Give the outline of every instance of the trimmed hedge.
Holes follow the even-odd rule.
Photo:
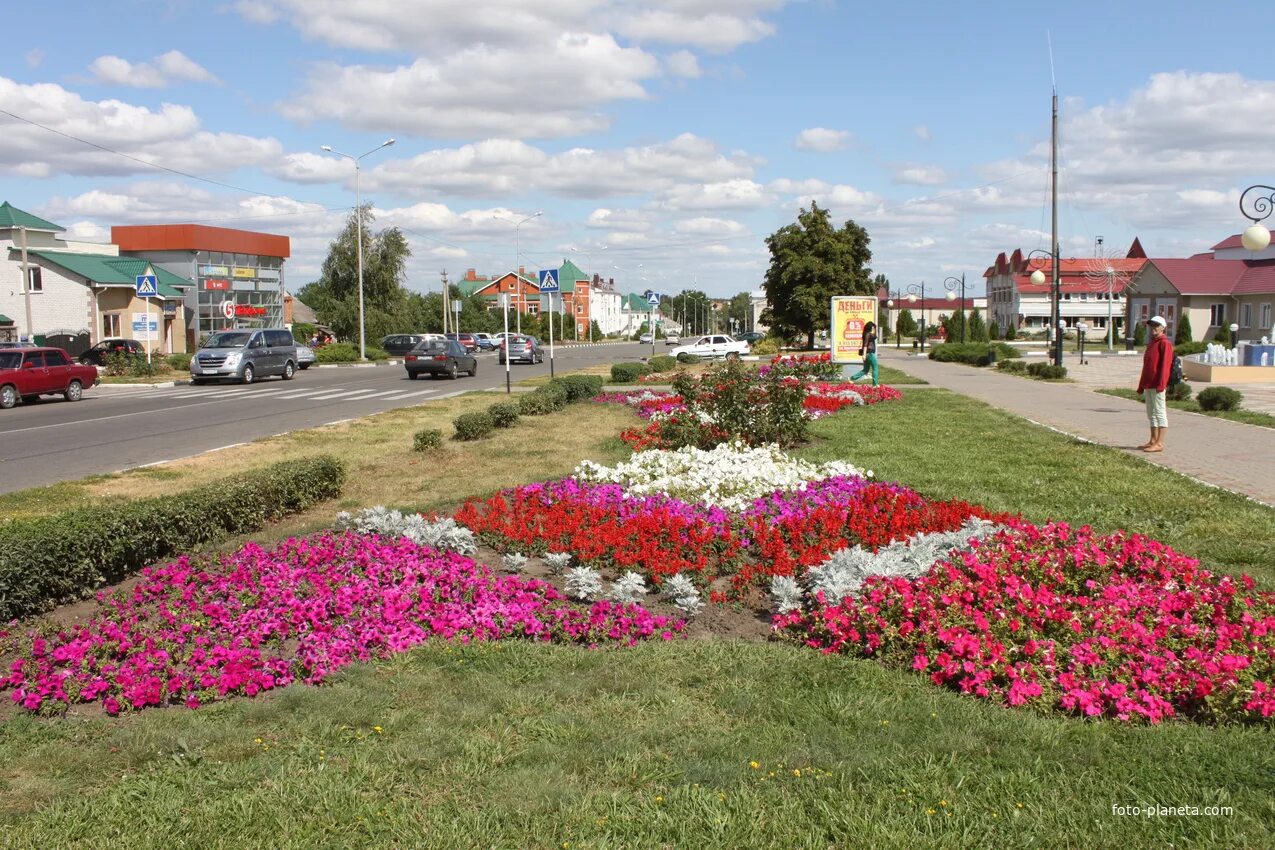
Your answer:
[[[455,431],[451,439],[459,441],[473,441],[487,436],[495,429],[495,424],[491,415],[486,411],[479,411],[460,415],[453,420]]]
[[[1027,374],[1027,364],[1024,360],[1018,359],[997,360],[996,368],[1001,371],[1013,374]]]
[[[1179,356],[1184,356],[1201,353],[1206,349],[1208,343],[1201,341],[1192,341],[1174,345],[1174,353]]]
[[[683,352],[677,355],[677,361],[680,363],[690,365],[702,362],[702,358],[697,355]]]
[[[601,393],[604,382],[602,376],[590,375],[569,375],[552,379],[546,386],[560,388],[565,392],[567,403],[590,400]]]
[[[929,358],[939,362],[959,362],[975,366],[984,366],[991,365],[999,359],[1008,359],[1018,357],[1020,353],[1015,347],[1001,343],[949,343],[934,346],[929,353]]]
[[[647,364],[652,372],[658,373],[673,370],[677,364],[676,358],[669,355],[657,355],[648,359]]]
[[[188,371],[190,362],[193,356],[189,353],[175,353],[167,356],[166,361],[169,367],[176,371]]]
[[[1044,380],[1055,380],[1067,378],[1067,371],[1066,367],[1056,365],[1046,362],[1032,362],[1027,367],[1028,374],[1034,377]]]
[[[624,362],[611,365],[611,380],[616,383],[633,383],[640,377],[651,373],[651,369],[647,364],[639,362]]]
[[[352,343],[339,342],[341,343],[330,343],[319,348],[315,352],[316,362],[321,363],[348,363],[359,362],[359,353],[358,346]],[[381,349],[373,346],[365,346],[366,357],[371,361],[382,361],[388,359],[389,355]]]
[[[302,460],[286,461],[176,495],[130,501],[108,502],[89,508],[79,508],[48,516],[0,522],[0,622],[41,613],[58,605],[84,597],[103,585],[117,583],[145,566],[176,555],[193,552],[224,537],[256,531],[269,522],[338,496],[345,479],[345,467],[334,457],[323,455]]]
[[[565,395],[558,395],[537,390],[520,396],[518,405],[520,414],[526,416],[546,415],[560,410],[566,406]]]
[[[1209,387],[1198,394],[1197,400],[1202,410],[1213,411],[1233,411],[1239,409],[1243,397],[1240,392],[1228,387]]]
[[[439,429],[423,429],[415,433],[413,443],[413,451],[418,452],[424,452],[436,450],[441,448],[443,444],[443,432]]]
[[[778,342],[770,338],[759,340],[751,349],[752,353],[758,355],[777,355],[779,352],[779,346]]]
[[[1176,384],[1169,385],[1166,392],[1166,399],[1173,401],[1184,401],[1189,400],[1192,394],[1192,388],[1187,382],[1183,381]]]
[[[498,428],[506,428],[513,427],[520,417],[518,405],[512,402],[499,402],[490,406],[487,411],[491,418],[494,426]]]

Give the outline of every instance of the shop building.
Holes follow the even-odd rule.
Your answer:
[[[285,322],[285,263],[290,254],[290,240],[286,236],[193,224],[122,226],[112,227],[112,239],[123,255],[141,258],[192,283],[184,304],[188,346],[193,350],[204,336],[215,331],[239,328],[282,327]]]

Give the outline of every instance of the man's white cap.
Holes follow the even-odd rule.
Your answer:
[[[1148,321],[1149,324],[1157,324],[1163,327],[1167,327],[1166,320],[1161,316],[1158,315],[1151,317]]]

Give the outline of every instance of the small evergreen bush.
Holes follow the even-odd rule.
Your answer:
[[[702,358],[700,356],[684,352],[677,355],[677,361],[682,364],[688,365],[695,364],[702,362]]]
[[[649,359],[647,364],[652,372],[657,373],[670,371],[676,367],[676,359],[668,355],[657,355]]]
[[[518,405],[512,402],[500,402],[490,406],[487,411],[492,420],[494,427],[499,428],[509,428],[516,424],[520,416]]]
[[[1190,386],[1187,382],[1183,381],[1176,384],[1169,385],[1166,392],[1166,399],[1173,401],[1182,401],[1189,400],[1192,394],[1192,390]]]
[[[766,338],[757,342],[751,349],[753,354],[762,355],[775,355],[779,353],[779,346],[776,341],[770,338]]]
[[[1145,346],[1147,337],[1146,322],[1138,322],[1135,328],[1134,339],[1135,346],[1140,347]]]
[[[1193,334],[1188,314],[1184,312],[1179,321],[1174,339],[1175,343],[1178,341],[1185,343],[1193,342]]]
[[[1006,329],[1004,336],[1005,341],[1014,340],[1017,338],[1017,331],[1014,324],[1010,324]]]
[[[488,436],[495,427],[491,416],[485,411],[462,414],[453,420],[455,431],[451,439],[459,441],[472,441]]]
[[[562,409],[565,405],[565,398],[538,390],[523,395],[519,398],[518,407],[520,415],[527,416],[547,415]]]
[[[423,429],[418,431],[414,434],[413,445],[413,451],[418,452],[424,452],[436,450],[441,448],[443,443],[443,432],[439,429]]]
[[[651,369],[647,364],[639,362],[625,362],[612,365],[611,370],[611,379],[613,383],[633,383],[640,377],[651,373]]]
[[[188,371],[192,355],[188,353],[175,353],[167,356],[166,361],[169,368],[178,371]]]
[[[1029,375],[1044,380],[1058,380],[1066,378],[1067,374],[1066,368],[1062,366],[1058,366],[1047,362],[1032,362],[1027,367],[1027,371]]]
[[[1197,398],[1201,409],[1209,411],[1233,411],[1239,409],[1243,394],[1235,390],[1227,387],[1211,387],[1201,391]]]
[[[1014,374],[1027,374],[1027,363],[1020,359],[1007,359],[1005,360],[1000,360],[995,364],[998,370]]]
[[[1191,342],[1185,342],[1181,344],[1174,344],[1174,353],[1184,357],[1188,355],[1201,353],[1206,349],[1207,343],[1200,341],[1193,341]]]
[[[550,381],[548,386],[560,388],[564,391],[567,404],[591,399],[601,393],[604,382],[602,376],[588,375],[567,375]]]

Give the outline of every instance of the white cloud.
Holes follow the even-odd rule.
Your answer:
[[[29,69],[38,69],[42,64],[45,57],[45,51],[40,48],[34,48],[25,52],[24,58]]]
[[[836,130],[820,127],[816,127],[803,130],[797,136],[794,144],[797,149],[807,151],[827,153],[843,150],[848,146],[851,134],[846,131]]]
[[[165,103],[153,109],[113,99],[92,102],[54,83],[24,85],[0,76],[0,107],[64,134],[87,140],[146,162],[205,175],[236,169],[274,164],[283,159],[282,145],[275,139],[200,130],[200,121],[190,107]],[[55,174],[120,175],[154,172],[143,164],[5,116],[0,116],[0,173],[13,173],[28,177],[47,177]]]
[[[669,72],[675,76],[686,78],[699,78],[702,74],[697,57],[689,51],[681,50],[669,55],[665,59],[665,65]]]
[[[588,227],[617,232],[621,231],[632,232],[644,232],[650,230],[652,226],[652,216],[648,213],[636,210],[614,210],[606,208],[597,208],[590,213],[586,222]]]
[[[219,83],[218,79],[203,67],[175,49],[154,58],[152,62],[132,63],[122,58],[110,55],[98,57],[90,64],[89,69],[97,81],[102,83],[144,88],[163,88],[180,81]]]
[[[941,185],[947,182],[948,176],[941,167],[913,164],[911,165],[903,165],[896,167],[893,177],[895,183],[928,186]]]
[[[696,217],[676,222],[673,226],[674,231],[683,234],[716,237],[741,234],[747,229],[739,221],[718,218],[704,217]]]
[[[693,210],[758,209],[774,202],[774,196],[767,192],[763,186],[749,179],[735,179],[711,183],[684,183],[658,194],[656,202],[658,206],[676,210]]]
[[[622,16],[617,29],[622,35],[639,40],[692,45],[701,48],[721,52],[729,51],[743,44],[759,41],[774,34],[774,26],[757,17],[732,11],[720,12],[701,11],[684,12],[677,10],[647,9]]]

